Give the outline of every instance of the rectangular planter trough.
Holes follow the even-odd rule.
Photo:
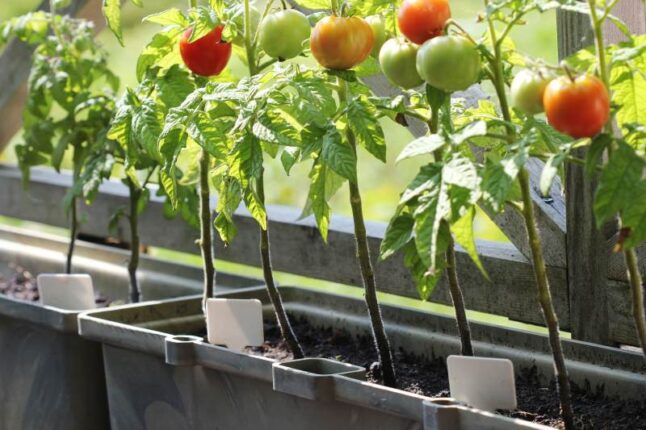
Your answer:
[[[339,430],[416,429],[432,430],[548,428],[542,426],[468,408],[448,399],[433,399],[363,381],[365,369],[325,359],[305,359],[279,363],[266,358],[236,352],[203,342],[204,326],[199,297],[194,297],[85,313],[78,318],[81,337],[102,342],[107,382],[111,424],[114,430],[163,429],[273,430],[278,429]],[[575,382],[604,388],[607,394],[635,398],[646,398],[646,375],[639,354],[573,341],[563,341],[572,378]],[[442,357],[459,352],[454,320],[449,317],[397,306],[383,305],[383,314],[393,347],[428,356]],[[293,318],[305,318],[314,326],[342,328],[354,334],[367,334],[369,328],[362,299],[284,286],[282,292],[286,307]],[[554,374],[546,336],[484,324],[472,323],[477,355],[512,359],[518,369],[535,367],[540,377],[546,381]],[[263,288],[221,293],[222,297],[260,299],[264,304],[265,318],[271,318],[272,312]]]
[[[0,429],[13,430],[41,430],[46,428],[56,430],[100,430],[110,429],[101,344],[79,337],[77,318],[79,312],[67,311],[0,295]],[[11,274],[10,263],[20,265],[35,273],[62,272],[66,241],[54,237],[23,232],[14,229],[0,228],[0,273]],[[127,274],[124,263],[128,259],[126,251],[80,242],[77,247],[75,271],[91,274],[97,290],[113,300],[123,300],[127,295]],[[144,299],[154,300],[191,294],[197,292],[200,284],[186,279],[199,279],[199,270],[186,266],[161,262],[145,257],[142,262],[141,281]],[[254,280],[222,275],[220,279],[225,288],[230,287],[258,285]]]

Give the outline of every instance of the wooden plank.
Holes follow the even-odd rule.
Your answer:
[[[0,56],[0,86],[3,90],[0,94],[0,118],[4,118],[0,123],[0,153],[11,139],[22,126],[22,113],[27,92],[26,83],[31,65],[34,47],[14,39],[7,46]],[[78,16],[94,21],[97,32],[104,28],[105,24],[100,11],[101,0],[73,0],[70,6],[62,12]],[[49,10],[49,0],[44,0],[35,10]]]
[[[361,286],[360,275],[356,262],[352,222],[350,218],[332,217],[329,234],[329,246],[322,241],[312,219],[298,220],[299,210],[280,206],[270,206],[268,210],[273,253],[272,258],[275,270],[355,286]],[[536,301],[534,279],[531,264],[512,245],[479,241],[478,245],[483,263],[489,274],[491,282],[486,281],[463,250],[458,250],[459,276],[462,283],[468,308],[507,316],[513,319],[539,324],[544,322]],[[23,192],[19,171],[11,167],[0,167],[0,214],[26,220],[64,227],[68,224],[60,202],[72,180],[68,174],[59,175],[44,169],[34,169],[28,194]],[[140,224],[142,243],[196,254],[198,249],[194,242],[199,234],[180,219],[165,221],[162,215],[162,200],[154,196],[149,206],[141,215]],[[216,242],[216,255],[220,259],[259,267],[258,240],[258,226],[245,210],[241,209],[235,214],[239,235],[231,246],[225,248],[220,241]],[[120,182],[109,182],[104,185],[94,205],[81,210],[87,220],[81,227],[82,232],[102,237],[108,236],[107,226],[110,214],[119,207],[127,205],[127,189]],[[375,264],[380,291],[416,298],[417,294],[408,271],[403,265],[401,255],[397,255],[384,262]],[[565,269],[551,266],[548,270],[557,310],[567,330],[568,313]],[[386,225],[382,223],[369,222],[367,226],[372,256],[376,256]],[[431,299],[440,303],[451,304],[446,286],[443,280]],[[128,229],[124,224],[120,234],[123,238]]]

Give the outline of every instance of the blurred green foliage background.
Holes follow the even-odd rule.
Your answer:
[[[388,161],[385,165],[363,153],[359,161],[359,175],[367,219],[387,222],[397,203],[399,194],[416,173],[419,166],[424,160],[407,160],[398,165],[393,164],[398,152],[413,138],[407,130],[389,121],[383,122],[388,144]],[[144,0],[144,8],[137,8],[128,1],[123,10],[123,20],[125,47],[121,47],[111,33],[104,31],[97,37],[110,54],[111,68],[121,77],[122,89],[135,84],[135,68],[137,56],[158,29],[157,25],[140,22],[144,16],[174,6],[184,8],[186,1],[170,0]],[[524,26],[516,30],[513,37],[519,50],[533,56],[539,56],[551,62],[556,61],[557,53],[556,20],[554,12],[541,15],[533,15]],[[294,168],[288,178],[277,161],[267,160],[268,203],[302,207],[306,198],[308,187],[307,171],[309,166],[302,165]],[[482,8],[482,2],[478,0],[452,0],[451,4],[453,16],[472,34],[479,35],[485,28],[476,22],[476,16]],[[0,2],[0,21],[33,10],[41,0],[24,0],[20,2],[8,1]],[[477,238],[501,241],[507,240],[499,230],[482,212],[475,222]],[[348,215],[350,211],[346,189],[341,189],[332,202],[334,213]],[[16,162],[11,145],[0,156],[2,162]],[[244,68],[237,60],[230,65],[232,73],[240,75],[244,72]],[[13,141],[20,139],[19,134]]]

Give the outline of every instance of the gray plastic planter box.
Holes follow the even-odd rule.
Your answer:
[[[77,313],[13,299],[0,295],[0,429],[14,430],[97,430],[110,429],[101,345],[78,337]],[[66,242],[57,238],[2,228],[0,232],[0,272],[9,274],[8,263],[17,263],[36,273],[62,271]],[[125,298],[127,294],[127,275],[124,265],[128,252],[82,243],[77,248],[76,270],[91,274],[98,290],[113,299]],[[193,271],[199,280],[199,270],[185,266],[160,262],[144,257],[141,276],[144,298],[159,299],[195,293],[194,283],[187,280]],[[221,282],[226,286],[241,286],[258,285],[257,281],[222,275]]]
[[[100,310],[82,314],[79,319],[81,337],[103,342],[112,430],[166,429],[271,430],[282,429],[307,430],[373,430],[548,429],[541,426],[461,406],[448,399],[432,399],[363,381],[365,369],[329,360],[309,359],[278,363],[270,359],[236,352],[203,342],[204,323],[200,308],[200,298],[167,300],[153,305],[133,305],[113,310]],[[453,333],[455,329],[451,318],[400,307],[382,306],[394,347],[404,346],[411,351],[442,355],[456,352],[460,345]],[[294,317],[306,317],[312,324],[339,327],[358,333],[366,333],[367,325],[362,300],[297,288],[283,287],[282,292],[287,308]],[[532,338],[515,347],[494,346],[480,340],[487,329],[495,331],[495,327],[474,324],[477,350],[485,355],[524,358],[523,364],[536,364],[542,373],[545,360],[539,351],[522,351],[521,347],[532,344]],[[264,289],[250,288],[220,295],[234,298],[258,298],[265,303],[265,316],[270,318],[271,312]],[[589,362],[586,366],[597,382],[601,370]],[[603,374],[607,381],[614,380],[614,373]],[[641,388],[646,387],[646,378],[641,374]],[[530,337],[537,335],[518,333]]]

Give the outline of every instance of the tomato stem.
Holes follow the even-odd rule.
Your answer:
[[[376,282],[370,256],[368,241],[362,206],[362,201],[358,183],[349,180],[350,201],[353,218],[356,250],[361,272],[364,289],[364,295],[371,323],[374,343],[378,354],[383,382],[387,386],[396,388],[397,384],[390,344],[385,329],[378,300]],[[348,92],[347,83],[338,78],[338,96],[342,107],[348,100]],[[355,135],[350,128],[346,126],[346,137],[356,157],[357,152]]]
[[[70,227],[69,238],[70,238],[66,257],[65,274],[72,274],[72,262],[78,231],[79,224],[78,223],[78,199],[75,193],[70,201]],[[79,181],[81,168],[80,163],[77,159],[77,148],[73,146],[73,157],[74,161],[73,172],[73,184],[75,184]]]
[[[213,297],[215,281],[215,269],[213,261],[212,235],[211,232],[211,217],[210,198],[209,179],[210,157],[208,152],[202,148],[199,163],[199,202],[200,222],[201,236],[199,241],[202,257],[204,277],[203,306],[203,310],[206,316],[206,303],[208,299]]]
[[[304,352],[292,327],[288,316],[284,308],[282,298],[279,290],[275,283],[271,261],[271,255],[269,233],[269,225],[267,224],[266,229],[259,225],[260,235],[259,246],[259,250],[261,257],[261,263],[266,287],[282,337],[291,351],[295,359],[304,358]],[[251,30],[250,7],[249,0],[244,0],[244,7],[245,44],[247,55],[248,70],[250,76],[254,76],[259,73],[266,67],[274,63],[277,60],[270,60],[258,66],[255,59],[256,44],[252,40]],[[264,171],[264,166],[257,181],[257,190],[258,198],[263,206],[265,206]]]
[[[466,312],[463,293],[458,280],[457,271],[457,264],[455,252],[455,243],[449,228],[447,251],[445,253],[446,265],[446,273],[448,281],[450,294],[454,308],[457,326],[461,341],[461,354],[465,356],[474,356],[469,323]],[[429,130],[431,134],[437,134],[439,131],[439,122],[440,106],[428,100],[431,107],[431,118],[429,122]],[[439,149],[434,153],[436,161],[442,160],[442,150]],[[450,94],[447,94],[445,102],[450,104]],[[443,220],[447,228],[448,230],[448,223]]]
[[[137,276],[137,271],[139,263],[140,249],[140,241],[138,225],[138,212],[139,202],[142,197],[142,192],[143,188],[139,189],[135,183],[129,177],[126,182],[129,189],[129,215],[128,215],[130,230],[130,243],[131,247],[130,258],[128,263],[129,283],[129,294],[131,303],[136,303],[140,301],[140,291]]]
[[[519,172],[518,177],[523,201],[522,212],[530,246],[539,302],[541,306],[545,322],[548,329],[548,336],[553,356],[562,416],[566,430],[571,430],[575,429],[569,379],[561,344],[558,318],[554,309],[541,242],[536,223],[529,181],[529,174],[523,166]],[[499,39],[492,18],[487,16],[489,34],[494,51],[494,56],[490,60],[493,78],[493,82],[503,116],[505,120],[506,131],[511,144],[517,139],[505,90],[505,84],[502,66],[502,56],[501,47],[505,37],[510,33],[506,28],[503,37]],[[485,7],[489,7],[489,0],[484,0]]]

